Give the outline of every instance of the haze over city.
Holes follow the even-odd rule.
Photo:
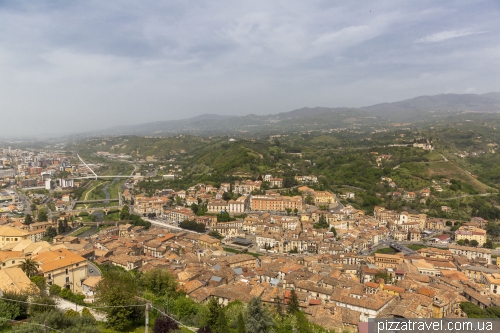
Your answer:
[[[129,1],[111,2],[22,1],[18,2],[0,2],[0,105],[4,121],[1,137],[73,133],[115,126],[190,117],[205,113],[226,115],[265,114],[283,112],[306,106],[357,107],[440,93],[485,93],[498,90],[500,55],[498,24],[500,5],[497,1],[425,1],[411,2],[387,1],[346,3],[322,1],[307,2],[225,1],[188,3],[148,1],[134,2]]]

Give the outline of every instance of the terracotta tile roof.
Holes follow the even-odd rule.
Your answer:
[[[0,270],[0,291],[4,292],[12,292],[21,293],[30,290],[38,290],[38,289],[25,274],[20,268],[16,267],[11,267],[9,268],[4,268]]]
[[[40,263],[40,269],[45,273],[53,270],[73,265],[74,264],[82,263],[87,261],[86,259],[66,249],[57,249],[59,250],[43,252],[32,258]]]

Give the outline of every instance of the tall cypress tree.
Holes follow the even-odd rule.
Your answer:
[[[287,313],[292,314],[294,314],[300,310],[298,297],[294,289],[291,290],[290,298],[288,302],[287,311]]]

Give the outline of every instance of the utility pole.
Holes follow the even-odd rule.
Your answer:
[[[145,333],[148,333],[149,317],[149,303],[146,303],[145,314]]]
[[[44,332],[47,333],[48,333],[47,325],[46,324],[46,320],[44,320]]]

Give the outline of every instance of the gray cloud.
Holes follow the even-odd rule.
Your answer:
[[[416,40],[416,42],[425,43],[432,43],[441,42],[450,39],[468,36],[473,35],[488,33],[490,31],[478,31],[478,32],[466,30],[448,30],[450,31],[445,31],[437,33],[432,34]]]
[[[310,2],[296,1],[201,1],[193,3],[178,1],[104,1],[51,2],[47,1],[0,3],[0,107],[4,122],[9,124],[0,134],[5,135],[71,132],[158,120],[179,119],[204,113],[235,114],[282,112],[305,106],[361,106],[413,97],[424,94],[476,92],[480,93],[497,90],[500,71],[500,37],[497,20],[500,9],[496,1],[469,2],[465,1],[424,1],[404,3],[392,0],[334,3],[319,0]]]

